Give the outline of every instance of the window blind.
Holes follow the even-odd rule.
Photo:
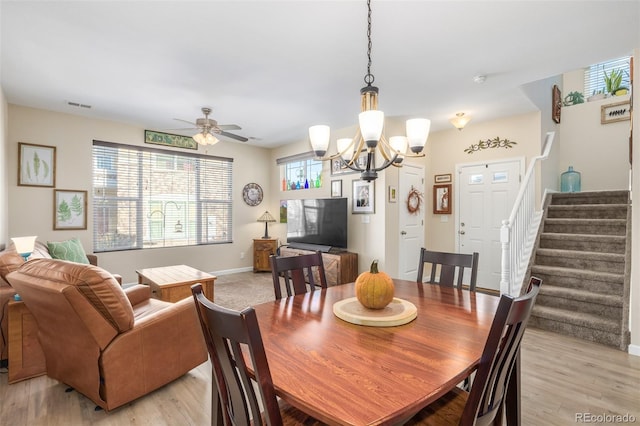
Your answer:
[[[584,70],[584,94],[585,98],[598,93],[607,93],[604,76],[610,74],[612,70],[622,70],[623,74],[621,86],[630,89],[630,56],[624,57],[605,62],[594,64]]]
[[[94,252],[221,243],[232,243],[232,171],[233,159],[111,143],[102,141],[93,141],[93,206]]]

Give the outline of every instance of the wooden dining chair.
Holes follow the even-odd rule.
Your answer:
[[[211,424],[216,426],[220,424],[245,426],[252,425],[321,425],[315,419],[276,397],[259,327],[254,309],[250,307],[237,311],[225,308],[208,300],[203,293],[201,284],[194,284],[191,288],[212,366],[212,376],[216,386],[212,390],[211,413]],[[254,373],[253,380],[241,347],[245,347]],[[260,406],[265,407],[262,412]]]
[[[468,267],[471,273],[469,285],[469,291],[475,291],[476,287],[479,253],[467,254],[454,253],[431,251],[421,248],[420,258],[418,267],[417,282],[423,282],[424,264],[430,264],[431,268],[430,279],[425,282],[448,286],[454,286],[454,279],[456,288],[462,289],[462,283],[465,270]]]
[[[296,295],[315,290],[317,285],[322,288],[326,288],[327,284],[322,255],[319,251],[314,253],[302,255],[286,257],[270,256],[271,267],[275,296],[276,300],[282,298],[281,282],[280,278],[283,278],[285,288],[288,296]]]
[[[517,298],[507,295],[502,295],[487,338],[474,381],[469,392],[456,387],[441,398],[423,409],[406,423],[406,425],[433,425],[444,426],[448,425],[475,426],[501,425],[507,399],[515,404],[519,404],[519,389],[510,388],[510,384],[519,383],[516,376],[511,376],[520,372],[513,369],[518,363],[520,344],[529,318],[542,282],[540,279],[533,277],[530,282],[531,286],[530,291]]]

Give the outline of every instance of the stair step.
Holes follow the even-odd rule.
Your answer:
[[[625,266],[625,254],[620,254],[608,253],[586,252],[571,250],[553,249],[539,248],[536,252],[534,262],[537,265],[557,266],[592,271],[623,274]]]
[[[601,318],[616,320],[618,324],[622,319],[622,313],[623,303],[622,296],[610,294],[597,293],[579,289],[571,289],[564,287],[550,286],[546,284],[541,288],[540,293],[536,301],[536,306],[541,306],[555,308],[561,308],[569,311],[595,315]]]
[[[629,204],[629,191],[625,190],[621,190],[619,191],[595,191],[575,193],[553,193],[551,197],[551,205],[568,204]]]
[[[550,285],[575,289],[582,289],[597,293],[612,294],[622,294],[624,282],[624,275],[611,273],[589,271],[563,267],[539,265],[531,265],[531,274],[543,279],[544,285]]]
[[[583,204],[575,205],[569,204],[567,205],[549,205],[547,215],[548,218],[574,218],[597,219],[601,218],[610,219],[626,219],[627,216],[628,204]]]
[[[618,349],[625,350],[628,343],[628,334],[621,331],[619,322],[600,319],[595,315],[583,314],[579,314],[561,309],[553,308],[547,308],[535,305],[527,326],[537,328],[575,337],[613,347]]]
[[[625,254],[626,241],[626,237],[617,235],[572,234],[564,233],[541,233],[540,238],[540,247],[545,248],[571,250],[614,253],[621,254]]]
[[[548,233],[562,233],[581,234],[604,235],[617,235],[622,236],[626,235],[626,219],[578,219],[556,218],[548,218],[544,220],[543,228],[543,232]]]

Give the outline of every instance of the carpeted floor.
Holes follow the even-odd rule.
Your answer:
[[[216,303],[222,306],[232,309],[240,310],[246,307],[269,301],[275,300],[274,292],[271,273],[242,272],[228,275],[222,275],[218,276],[215,282],[214,293],[214,298]]]

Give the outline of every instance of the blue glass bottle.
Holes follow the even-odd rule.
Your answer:
[[[573,166],[569,166],[567,171],[561,174],[561,192],[581,192],[581,176],[580,172],[574,171]]]

